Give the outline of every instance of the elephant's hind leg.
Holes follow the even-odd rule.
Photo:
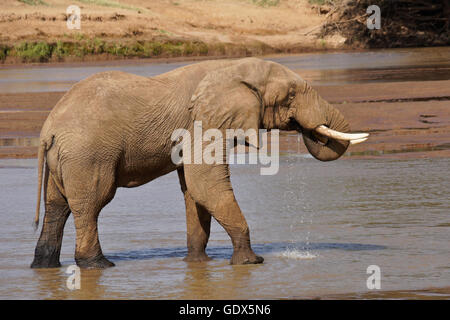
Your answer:
[[[55,184],[52,174],[48,172],[48,168],[46,168],[46,176],[44,190],[45,213],[42,230],[35,251],[34,259],[31,265],[31,268],[47,268],[60,267],[60,261],[59,261],[63,235],[63,230],[68,217],[70,215],[70,211],[68,203]]]
[[[74,214],[76,233],[76,240],[75,259],[76,263],[80,268],[91,269],[101,269],[115,266],[114,264],[103,255],[98,236],[98,230],[97,221],[100,209],[90,205],[86,208],[81,209],[84,205],[72,203],[73,207],[77,208]]]
[[[104,257],[99,241],[98,230],[98,217],[101,210],[105,205],[111,201],[114,196],[116,190],[113,171],[98,168],[96,169],[88,170],[79,176],[78,179],[68,183],[66,188],[69,205],[73,215],[76,231],[75,261],[80,268],[93,269],[101,269],[114,266],[114,264]]]
[[[187,241],[187,247],[188,251],[187,255],[184,259],[184,261],[191,262],[199,262],[212,260],[205,252],[210,233],[211,215],[205,208],[196,203],[187,189],[185,181],[183,168],[178,169],[178,174],[182,191],[184,195],[186,208]]]

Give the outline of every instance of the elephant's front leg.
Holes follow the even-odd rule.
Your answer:
[[[194,200],[208,210],[212,215],[226,231],[231,239],[234,251],[230,263],[233,264],[254,264],[261,263],[265,260],[254,253],[251,247],[249,228],[245,219],[234,196],[229,177],[228,165],[223,164],[217,165],[193,164],[184,166],[187,190],[192,196]]]
[[[214,210],[214,217],[227,232],[231,239],[233,247],[233,254],[230,261],[231,264],[256,264],[261,263],[265,260],[261,257],[256,255],[251,248],[249,228],[245,219],[234,196],[233,192],[225,192],[220,198]]]
[[[185,181],[183,168],[178,169],[178,173],[182,191],[184,195],[186,208],[187,239],[187,247],[188,251],[187,255],[183,261],[192,262],[208,261],[212,259],[205,252],[210,233],[211,216],[207,210],[195,202],[191,195],[187,190]]]

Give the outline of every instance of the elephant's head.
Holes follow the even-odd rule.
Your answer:
[[[367,138],[368,134],[351,134],[349,125],[340,112],[319,96],[317,92],[304,80],[297,74],[280,64],[253,58],[237,60],[230,66],[209,73],[201,82],[192,98],[192,108],[195,119],[205,121],[212,127],[221,128],[266,129],[296,130],[302,133],[305,144],[309,152],[317,159],[323,161],[335,160],[345,153],[349,145],[362,142]]]

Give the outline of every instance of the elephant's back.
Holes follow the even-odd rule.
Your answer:
[[[66,126],[73,122],[81,126],[103,121],[111,117],[115,117],[117,112],[120,112],[119,103],[120,105],[120,96],[127,93],[125,91],[132,93],[133,89],[137,87],[142,86],[142,82],[146,82],[150,80],[147,78],[118,71],[109,71],[96,74],[81,81],[74,85],[58,102],[52,110],[48,119],[56,124],[59,120],[63,121]]]
[[[41,140],[48,141],[52,140],[59,150],[69,153],[85,152],[82,150],[91,150],[95,153],[101,153],[109,157],[119,157],[124,143],[133,132],[133,126],[148,108],[148,104],[153,91],[161,90],[161,84],[156,83],[151,79],[118,71],[110,71],[96,74],[77,83],[67,92],[55,106],[44,124],[41,133]]]
[[[137,117],[147,107],[148,99],[145,95],[151,94],[151,90],[156,90],[155,85],[151,79],[118,71],[109,71],[96,74],[81,81],[74,85],[58,102],[50,113],[46,121],[42,130],[41,135],[51,132],[77,132],[98,134],[105,133],[114,128],[116,130],[133,117]]]

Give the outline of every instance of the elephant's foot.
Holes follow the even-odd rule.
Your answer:
[[[98,255],[98,256],[91,258],[75,258],[76,262],[76,263],[80,268],[85,269],[103,269],[115,266],[115,264],[107,259],[102,255]]]
[[[235,250],[230,261],[230,264],[234,265],[245,264],[258,264],[263,263],[264,259],[263,257],[257,255],[250,249],[244,250],[246,249],[243,249],[239,250]]]
[[[213,260],[204,252],[188,252],[187,256],[183,259],[183,261],[188,262],[203,262]]]
[[[61,266],[59,260],[60,252],[59,248],[52,246],[46,245],[42,245],[36,248],[35,253],[34,259],[30,267],[33,268],[57,268]]]

